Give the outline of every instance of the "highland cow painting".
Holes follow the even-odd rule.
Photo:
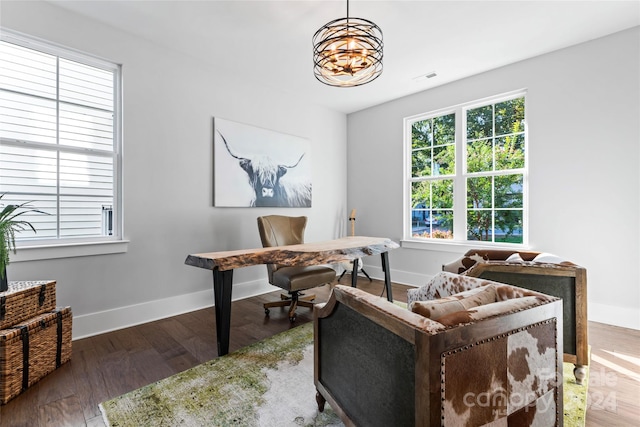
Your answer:
[[[222,119],[214,118],[214,207],[311,207],[311,171],[310,144],[307,139]]]

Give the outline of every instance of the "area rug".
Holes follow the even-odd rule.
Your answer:
[[[573,373],[574,365],[570,363],[563,363],[563,383],[564,397],[563,401],[564,413],[564,425],[568,427],[583,427],[585,423],[587,404],[587,394],[589,379],[589,367],[586,368],[586,374],[582,385],[577,384]]]
[[[105,422],[110,427],[149,426],[278,426],[343,426],[338,417],[327,404],[323,413],[318,412],[315,399],[316,392],[313,383],[313,324],[307,323],[264,340],[225,356],[213,360],[100,404]],[[565,364],[564,406],[566,426],[583,426],[586,403],[586,386],[577,386],[573,380],[572,369],[574,365]]]

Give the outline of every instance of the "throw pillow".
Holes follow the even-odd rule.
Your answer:
[[[496,301],[495,287],[492,284],[487,286],[483,286],[463,292],[444,298],[427,301],[415,301],[411,303],[409,307],[411,311],[436,321],[440,318],[454,312],[463,311],[478,306],[492,303]]]
[[[512,262],[523,263],[524,261],[520,255],[520,254],[516,252],[508,257],[505,261],[510,262]]]
[[[561,258],[555,255],[548,253],[540,253],[540,254],[536,256],[533,260],[533,262],[542,263],[546,263],[559,264],[565,261]]]
[[[541,298],[534,296],[517,298],[476,307],[468,310],[450,313],[436,320],[446,326],[455,326],[464,323],[468,323],[481,320],[488,318],[523,310],[532,307],[536,306],[544,302]]]
[[[496,299],[497,302],[523,298],[528,297],[537,297],[542,300],[549,301],[555,297],[527,289],[509,285],[504,285],[495,285]]]
[[[448,272],[441,272],[435,276],[427,283],[419,288],[407,290],[407,304],[409,305],[415,301],[427,301],[450,296],[471,289],[477,288],[484,285],[496,283],[487,280],[466,276],[456,274]]]

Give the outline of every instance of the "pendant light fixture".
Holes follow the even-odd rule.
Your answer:
[[[365,19],[349,17],[349,0],[347,0],[347,17],[334,20],[321,27],[313,36],[314,75],[321,82],[330,86],[345,87],[352,87],[362,85],[370,82],[377,78],[382,72],[383,38],[381,29],[374,23]]]

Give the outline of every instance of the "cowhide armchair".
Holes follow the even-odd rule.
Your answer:
[[[443,271],[447,271],[509,284],[555,296],[563,299],[563,311],[564,361],[575,365],[574,374],[577,383],[581,385],[586,375],[586,368],[589,364],[587,305],[587,276],[586,269],[556,256],[545,253],[524,251],[475,249],[467,252],[460,258],[443,266]],[[446,291],[441,291],[437,297],[449,295]],[[457,288],[455,293],[466,289]]]
[[[314,307],[315,343],[314,381],[318,392],[316,397],[321,412],[327,401],[347,426],[479,426],[484,424],[529,426],[533,425],[562,426],[562,301],[557,298],[503,284],[474,278],[486,286],[463,295],[437,301],[414,302],[410,305],[411,311],[355,288],[336,285],[327,303]]]

